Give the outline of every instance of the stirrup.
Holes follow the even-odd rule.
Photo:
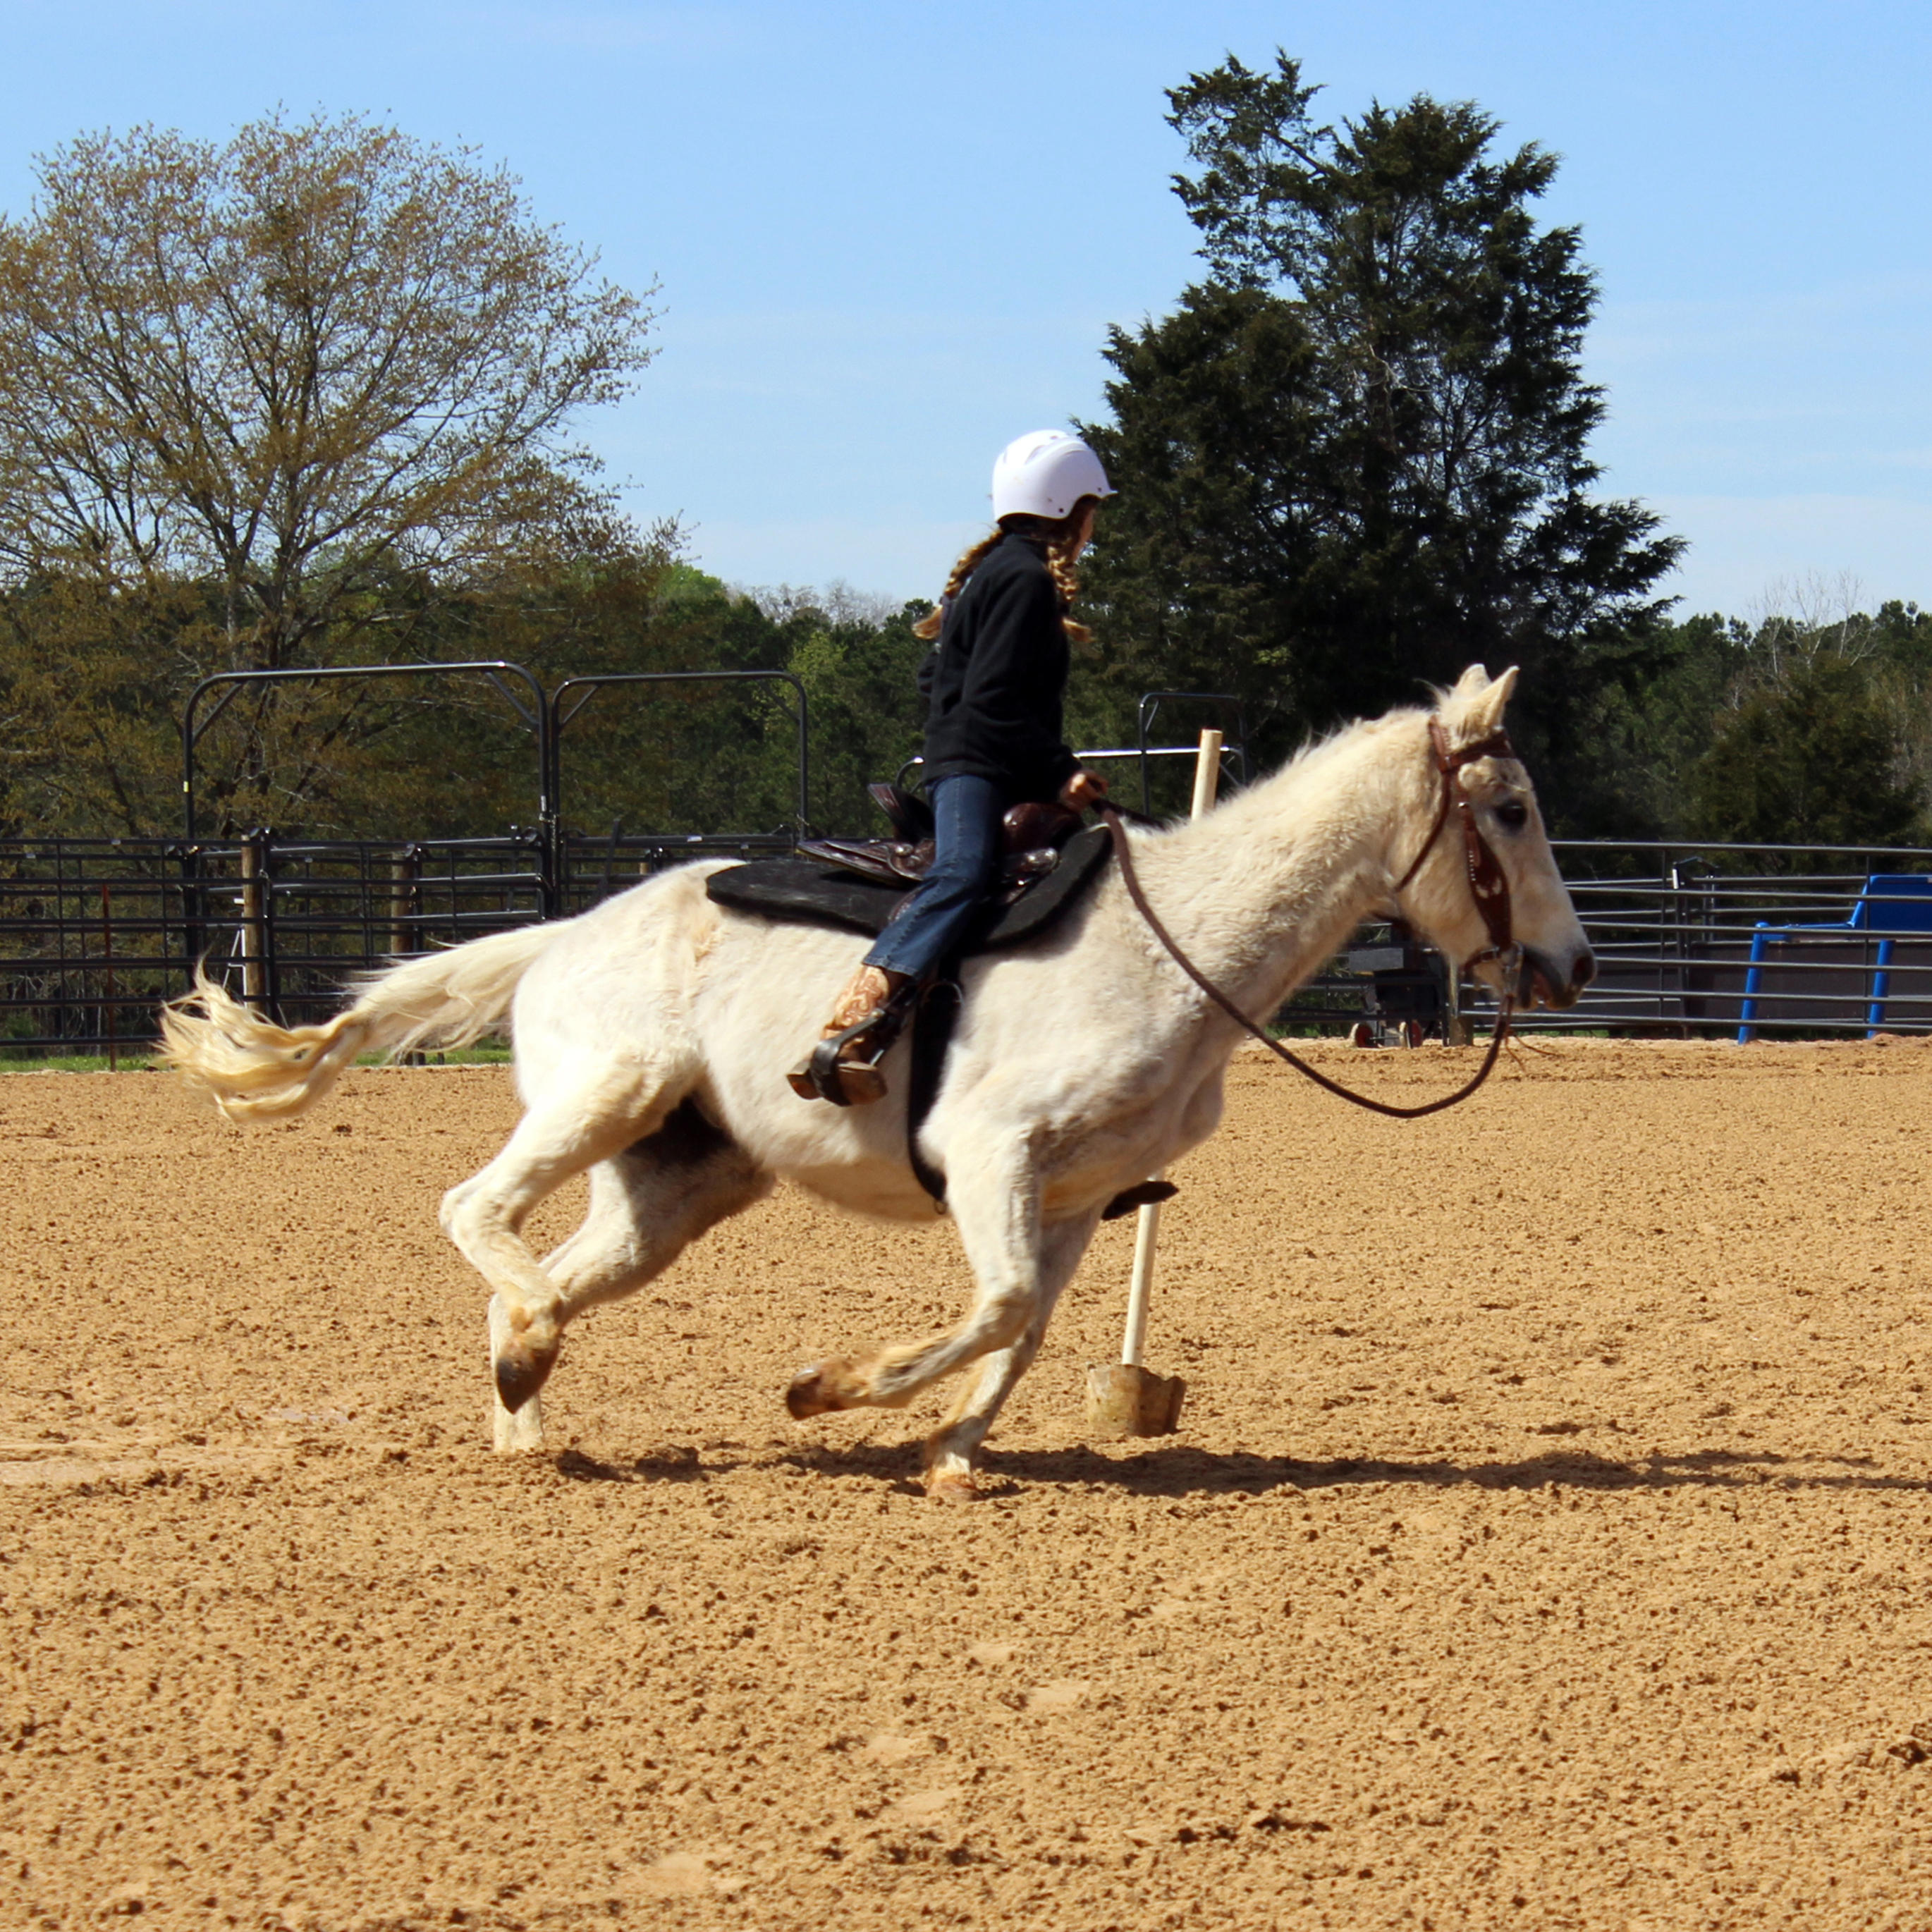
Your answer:
[[[787,1076],[794,1091],[802,1098],[820,1098],[842,1107],[870,1104],[884,1097],[887,1090],[880,1064],[898,1039],[917,998],[917,986],[909,982],[890,994],[885,1002],[850,1027],[822,1039],[804,1060]],[[862,1041],[868,1050],[848,1058],[844,1049]]]

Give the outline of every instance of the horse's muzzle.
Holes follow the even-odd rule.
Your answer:
[[[1566,1010],[1575,1005],[1584,989],[1594,980],[1596,968],[1593,954],[1586,947],[1579,950],[1566,970],[1543,955],[1526,946],[1519,970],[1516,992],[1516,1004],[1526,1011],[1539,1005],[1553,1010]]]

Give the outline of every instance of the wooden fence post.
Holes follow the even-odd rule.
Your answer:
[[[266,913],[268,888],[264,834],[253,832],[244,837],[240,846],[242,967],[244,998],[249,1005],[259,1007],[267,995]]]
[[[118,1071],[118,1048],[116,1007],[116,997],[110,885],[103,880],[100,890],[106,997],[103,1004],[103,1014],[110,1072]]]
[[[391,955],[400,956],[412,951],[414,934],[411,922],[418,909],[419,898],[420,854],[412,844],[405,848],[391,862],[388,950]]]
[[[1461,976],[1458,964],[1454,958],[1444,958],[1445,979],[1444,1028],[1444,1044],[1450,1047],[1468,1047],[1474,1043],[1473,1027],[1468,1018],[1460,1010]]]

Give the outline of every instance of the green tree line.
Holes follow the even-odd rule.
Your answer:
[[[1510,149],[1479,107],[1425,96],[1325,122],[1298,62],[1282,52],[1261,69],[1233,58],[1170,90],[1168,118],[1189,159],[1174,188],[1200,233],[1202,273],[1168,315],[1108,334],[1107,416],[1086,427],[1122,490],[1103,516],[1090,569],[1096,629],[1110,646],[1091,704],[1118,731],[1137,690],[1157,686],[1231,690],[1240,696],[1264,762],[1346,718],[1419,699],[1473,661],[1523,668],[1510,729],[1534,767],[1552,826],[1568,835],[1855,843],[1925,838],[1932,753],[1932,624],[1909,604],[1861,611],[1809,590],[1777,596],[1760,618],[1676,614],[1668,580],[1684,547],[1641,504],[1606,497],[1588,446],[1606,404],[1582,370],[1583,340],[1598,298],[1577,230],[1538,218],[1558,162],[1534,143]]]
[[[181,824],[179,719],[196,684],[225,673],[504,658],[543,681],[636,671],[782,670],[804,686],[812,713],[810,820],[821,830],[866,824],[865,783],[892,776],[920,745],[918,617],[844,590],[743,592],[696,568],[674,523],[644,528],[622,514],[577,425],[643,380],[652,358],[652,292],[620,290],[535,214],[506,172],[364,120],[274,117],[218,146],[153,130],[83,137],[44,159],[32,208],[0,224],[0,832],[172,833]],[[1076,661],[1069,728],[1078,745],[1130,745],[1142,692],[1186,688],[1238,697],[1262,766],[1348,717],[1420,699],[1474,660],[1525,670],[1514,727],[1562,832],[1826,843],[1925,838],[1932,766],[1932,621],[1912,606],[1792,592],[1751,618],[1676,613],[1668,581],[1683,546],[1642,505],[1606,496],[1588,446],[1606,404],[1582,367],[1597,291],[1576,230],[1539,219],[1557,161],[1468,104],[1417,98],[1328,121],[1294,59],[1257,68],[1232,58],[1171,91],[1168,117],[1188,159],[1174,187],[1201,235],[1201,274],[1168,314],[1107,334],[1106,414],[1084,426],[1118,486],[1083,568],[1094,647]],[[428,837],[500,832],[535,814],[535,752],[510,686],[477,676],[251,684],[228,700],[197,744],[199,823],[207,832]],[[788,690],[747,682],[585,690],[562,736],[563,816],[580,832],[772,830],[798,815]],[[1155,802],[1181,802],[1177,760]]]
[[[814,712],[813,819],[850,824],[861,814],[862,779],[917,748],[912,619],[837,594],[813,602],[736,595],[688,565],[675,525],[640,529],[624,516],[574,430],[583,413],[628,394],[651,361],[650,295],[617,289],[535,214],[504,171],[362,120],[268,118],[218,146],[153,130],[83,137],[44,160],[33,209],[0,225],[0,831],[169,833],[181,826],[180,718],[196,684],[221,674],[505,658],[544,682],[614,672],[776,669],[800,679]],[[290,680],[213,692],[196,749],[200,826],[218,836],[264,824],[290,835],[449,836],[496,832],[536,815],[536,755],[512,682],[470,677]],[[566,770],[573,822],[668,831],[776,829],[797,818],[793,728],[768,690],[694,686],[596,694],[571,724]]]

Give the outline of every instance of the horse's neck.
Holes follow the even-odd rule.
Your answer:
[[[1148,842],[1142,871],[1152,905],[1195,964],[1252,1016],[1264,1018],[1297,985],[1331,957],[1362,916],[1385,895],[1390,874],[1390,855],[1413,805],[1402,776],[1407,738],[1394,719],[1355,729],[1190,825]]]

